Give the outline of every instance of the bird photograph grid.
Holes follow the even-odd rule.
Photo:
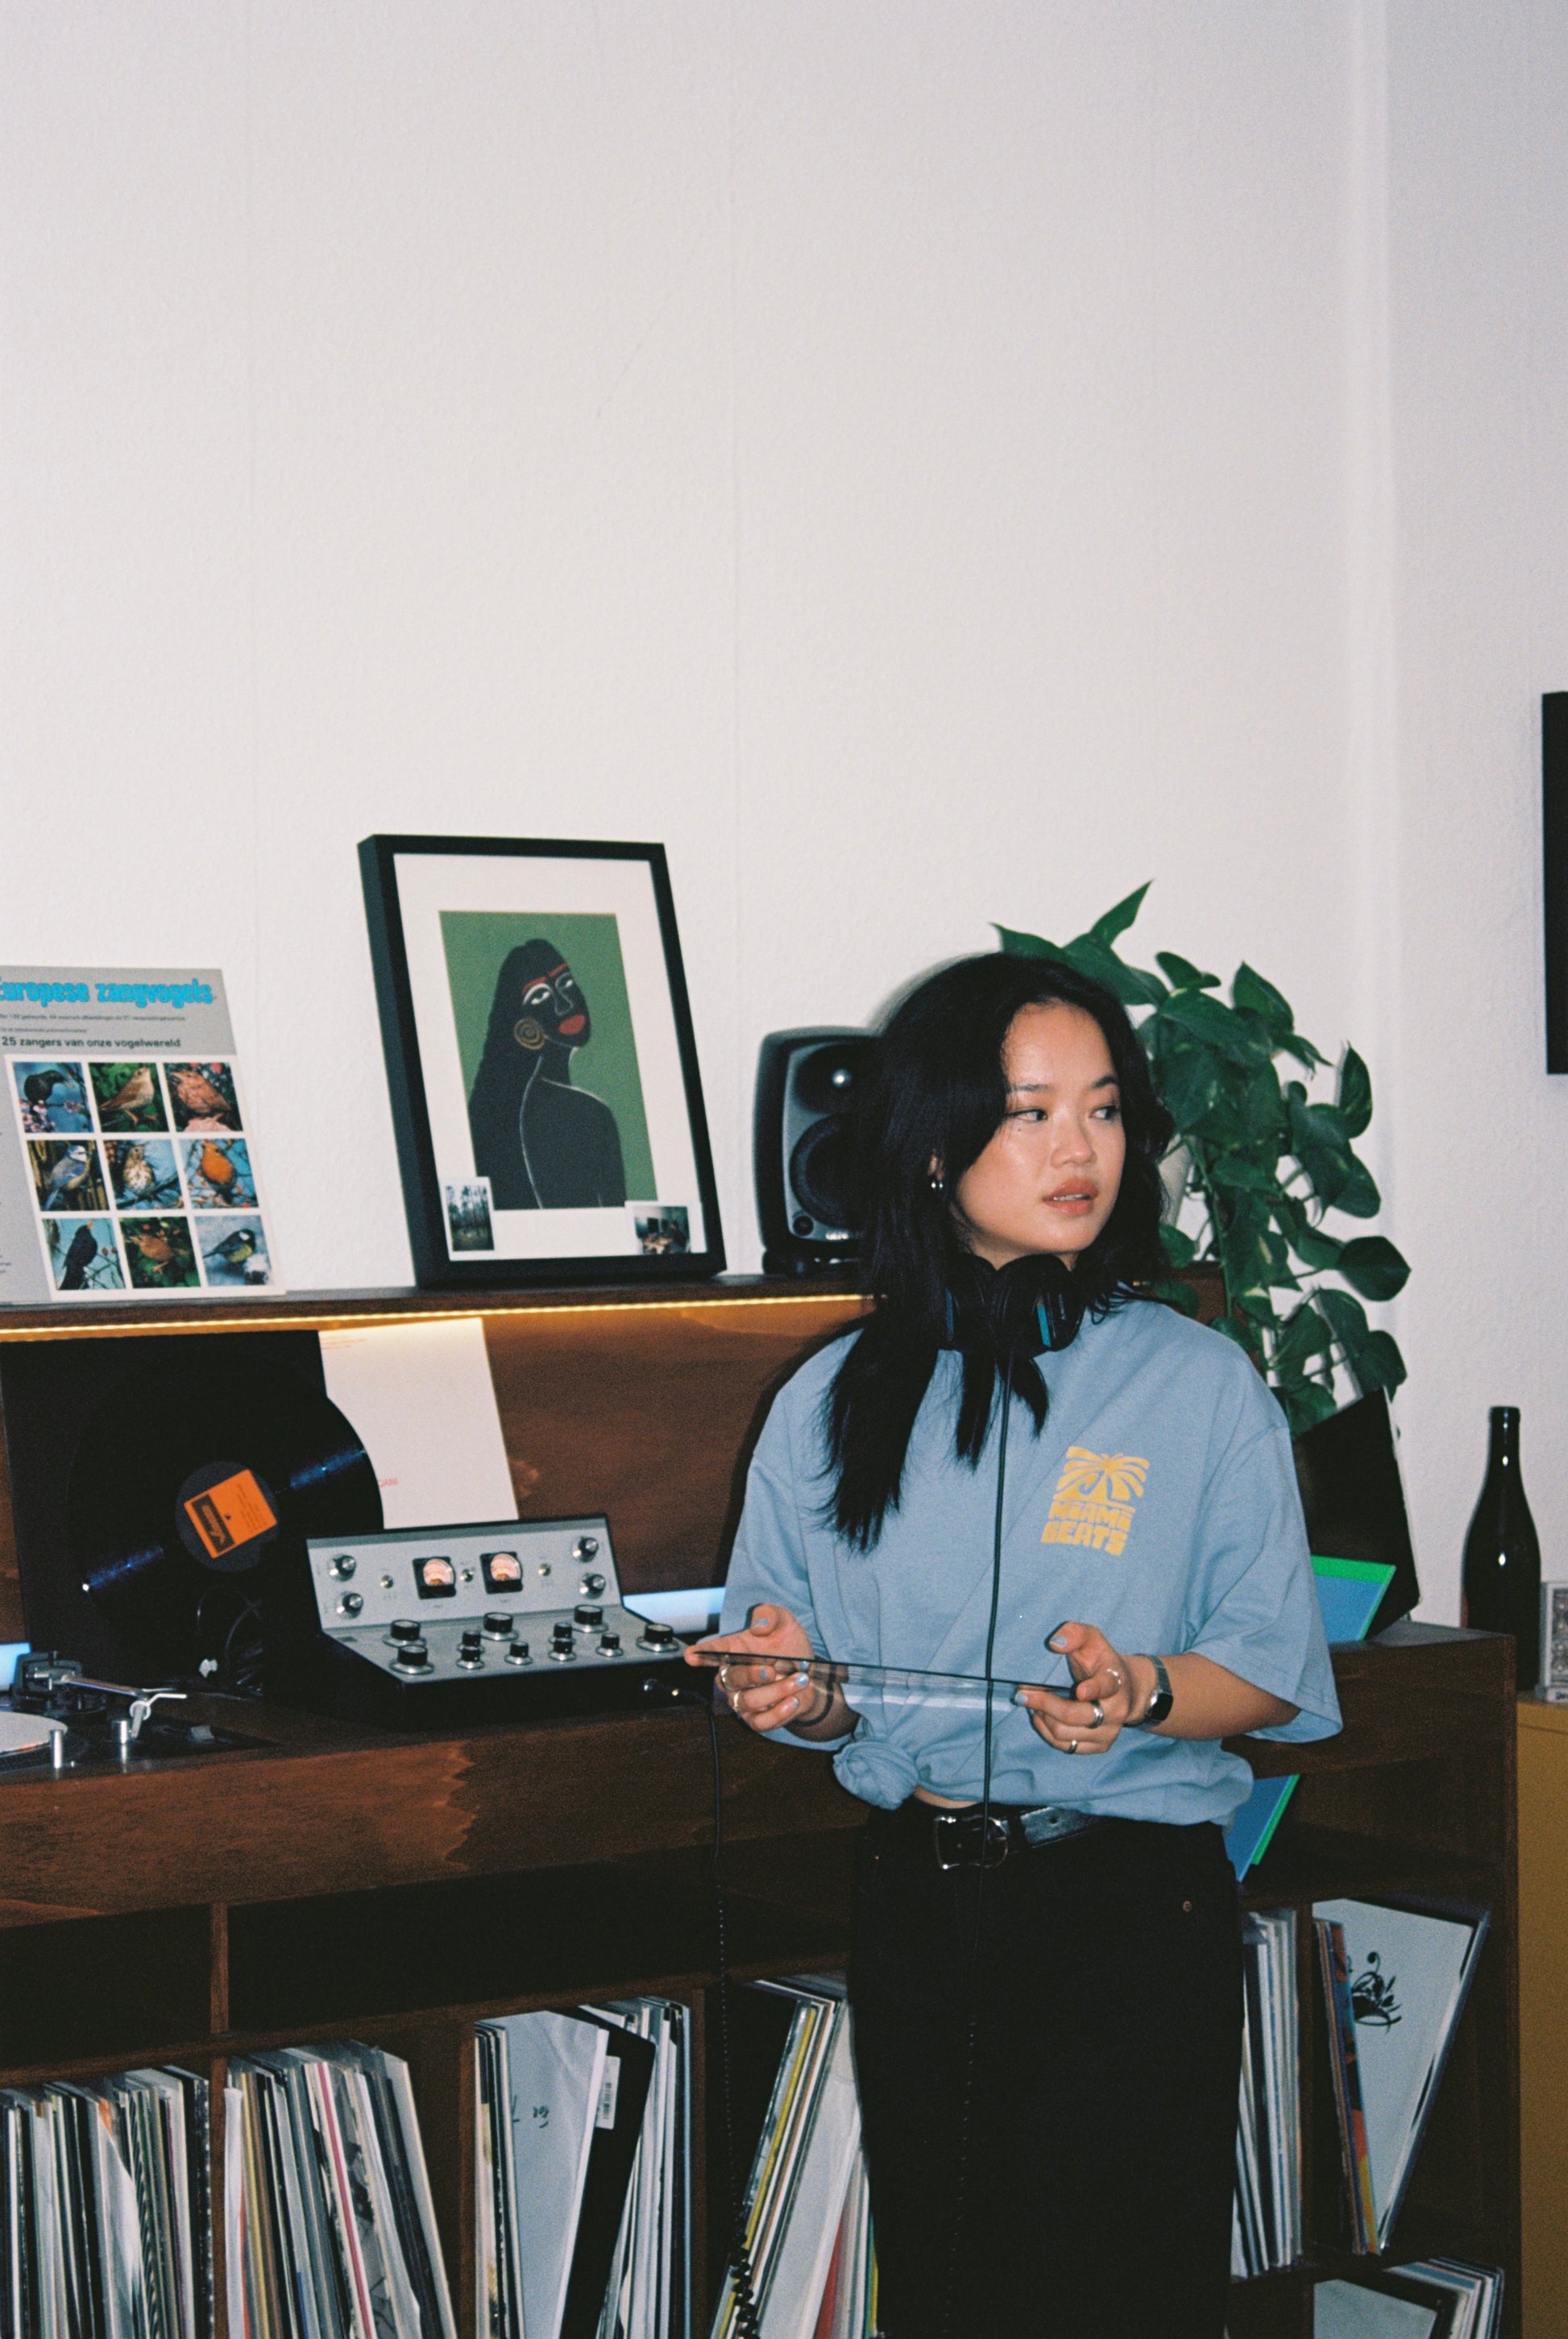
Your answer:
[[[12,1080],[51,1278],[56,1291],[85,1294],[128,1288],[143,1291],[266,1284],[274,1280],[248,1136],[244,1135],[233,1067],[225,1061],[44,1060],[35,1055],[12,1058]]]

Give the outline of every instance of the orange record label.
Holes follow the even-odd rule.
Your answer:
[[[216,1559],[278,1525],[276,1516],[252,1472],[243,1470],[185,1502],[184,1510],[210,1557]]]

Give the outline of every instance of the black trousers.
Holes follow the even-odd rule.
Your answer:
[[[1228,2287],[1242,2004],[1238,1890],[1218,1828],[1117,1821],[1046,1849],[1013,1853],[991,1870],[937,1869],[926,1806],[912,1801],[899,1813],[873,1813],[862,1846],[850,1995],[886,2339],[974,2339],[1073,2332],[1109,2339],[1222,2339]]]

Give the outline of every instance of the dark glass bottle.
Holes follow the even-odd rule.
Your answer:
[[[1536,1687],[1540,1673],[1541,1566],[1538,1539],[1521,1481],[1519,1460],[1520,1411],[1513,1406],[1491,1408],[1489,1468],[1465,1540],[1463,1567],[1463,1622],[1473,1627],[1512,1633],[1516,1641],[1516,1685],[1521,1692]]]

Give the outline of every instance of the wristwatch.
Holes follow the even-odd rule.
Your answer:
[[[1173,1690],[1166,1665],[1159,1655],[1149,1657],[1156,1677],[1156,1687],[1148,1707],[1137,1722],[1129,1726],[1146,1728],[1163,1722],[1171,1713],[1174,1703]]]

